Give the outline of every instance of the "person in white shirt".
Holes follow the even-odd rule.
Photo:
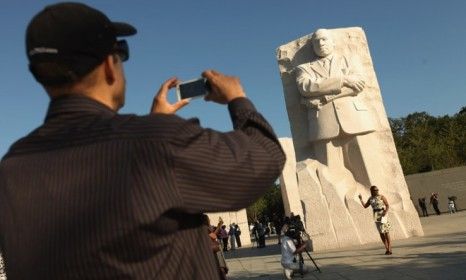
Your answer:
[[[454,200],[450,197],[448,197],[448,203],[449,213],[451,214],[456,212],[455,204]]]
[[[292,238],[287,235],[289,227],[288,223],[284,225],[281,230],[281,264],[284,269],[285,278],[290,280],[294,272],[300,272],[300,268],[299,261],[294,261],[296,255],[305,251],[306,247],[306,243],[303,243],[297,248]],[[307,272],[308,268],[303,264],[302,272]]]

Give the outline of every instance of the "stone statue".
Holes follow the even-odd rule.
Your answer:
[[[312,44],[315,54],[320,58],[311,62],[299,65],[296,70],[296,79],[297,85],[302,97],[302,104],[306,105],[309,109],[308,117],[309,123],[309,141],[329,140],[346,135],[361,134],[374,131],[375,129],[371,117],[368,113],[367,107],[362,100],[358,98],[358,94],[363,91],[365,84],[364,78],[361,73],[358,73],[356,68],[351,67],[350,63],[345,56],[334,54],[334,43],[332,38],[328,31],[324,29],[319,29],[312,36]]]
[[[373,120],[367,106],[359,96],[365,86],[365,79],[355,63],[344,56],[334,53],[335,43],[329,31],[325,29],[319,29],[311,36],[311,43],[317,59],[300,65],[296,67],[296,83],[301,96],[301,103],[308,108],[308,127],[309,139],[315,147],[315,159],[328,166],[332,173],[338,172],[338,178],[342,177],[348,169],[352,174],[351,167],[344,164],[351,162],[345,146],[349,143],[354,135],[364,134],[375,131]],[[345,193],[340,193],[342,200]]]
[[[364,32],[359,28],[345,28],[341,29],[319,29],[312,34],[300,38],[279,47],[277,51],[277,55],[293,140],[281,139],[282,146],[287,154],[287,167],[280,178],[285,205],[286,212],[303,213],[304,221],[313,241],[316,250],[340,247],[378,241],[379,237],[370,218],[360,207],[357,195],[361,193],[368,197],[370,185],[377,185],[386,196],[391,206],[388,215],[393,224],[393,239],[405,238],[415,235],[423,235],[423,231],[409,194],[399,162],[389,124],[386,115]]]

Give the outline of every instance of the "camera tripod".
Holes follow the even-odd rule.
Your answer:
[[[299,271],[302,277],[304,274],[304,259],[302,253],[300,253],[298,254],[299,258],[298,257],[299,265]],[[305,249],[305,251],[309,258],[312,262],[314,265],[316,269],[313,271],[319,271],[317,272],[322,273],[320,269],[316,263],[307,249]]]
[[[300,247],[303,243],[306,243],[306,246],[305,251],[309,258],[312,262],[316,269],[313,271],[319,271],[317,272],[322,273],[320,269],[312,257],[307,248],[309,240],[310,239],[306,238],[306,242],[303,238],[303,236],[310,236],[304,231],[302,231],[296,240],[298,244],[297,243],[298,246],[296,247]],[[304,274],[304,260],[302,253],[303,254],[302,252],[298,254],[299,267],[299,271],[301,275],[302,278]]]

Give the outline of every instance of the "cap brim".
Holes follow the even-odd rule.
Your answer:
[[[117,37],[122,36],[130,36],[136,34],[137,32],[136,28],[129,24],[121,22],[112,22],[113,26],[114,26],[116,35]]]

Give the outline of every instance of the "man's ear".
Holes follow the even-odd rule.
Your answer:
[[[106,82],[110,85],[114,83],[116,79],[116,71],[118,70],[115,68],[119,66],[115,65],[118,63],[117,59],[112,55],[108,55],[105,60],[104,63],[104,70],[105,78]]]

